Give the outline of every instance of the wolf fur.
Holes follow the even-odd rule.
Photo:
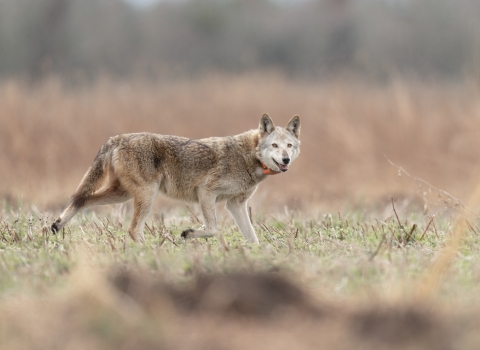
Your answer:
[[[300,118],[294,115],[285,128],[276,127],[268,115],[264,114],[261,118],[259,128],[238,135],[226,137],[214,137],[196,140],[177,136],[169,136],[147,133],[124,134],[111,137],[101,148],[72,197],[71,202],[51,227],[53,234],[61,230],[79,210],[90,206],[124,202],[130,198],[134,198],[134,213],[128,231],[133,241],[144,242],[144,224],[156,197],[160,193],[173,198],[189,202],[199,202],[205,223],[203,230],[189,229],[182,232],[182,238],[215,236],[217,229],[217,222],[215,210],[215,202],[226,201],[226,206],[247,242],[259,243],[247,211],[247,201],[257,189],[258,184],[270,174],[275,174],[287,171],[289,165],[300,153]]]

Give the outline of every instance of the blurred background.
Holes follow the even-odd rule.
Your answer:
[[[474,0],[366,0],[362,1],[346,0],[189,0],[165,1],[143,0],[1,0],[0,5],[0,73],[3,78],[21,76],[38,79],[53,73],[70,78],[94,78],[102,73],[124,78],[134,77],[196,76],[213,70],[240,74],[254,70],[278,70],[292,77],[314,80],[350,73],[378,80],[385,80],[400,74],[455,79],[480,78],[480,37],[479,28],[480,4]]]
[[[296,113],[302,118],[302,153],[287,174],[269,179],[261,187],[255,198],[256,209],[271,207],[310,210],[325,208],[334,212],[345,206],[381,202],[392,198],[412,198],[422,206],[431,191],[408,176],[398,177],[398,169],[391,165],[385,156],[414,175],[465,200],[477,178],[480,121],[480,3],[476,0],[175,0],[0,0],[0,198],[6,203],[29,202],[50,210],[58,210],[67,202],[101,145],[113,134],[142,131],[180,135],[195,138],[236,134],[257,127],[260,116],[267,111],[278,125],[284,125]],[[429,199],[435,203],[438,192]]]

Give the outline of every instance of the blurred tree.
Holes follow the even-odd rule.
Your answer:
[[[336,74],[340,71],[375,77],[387,77],[391,74],[406,73],[424,76],[461,77],[479,75],[480,29],[480,2],[476,0],[420,0],[416,1],[370,0],[314,0],[282,3],[278,1],[260,0],[190,0],[174,2],[160,2],[147,8],[136,8],[121,0],[0,0],[0,77],[22,75],[38,79],[51,72],[69,76],[78,72],[92,77],[101,72],[123,76],[142,74],[149,77],[158,74],[200,74],[206,71],[219,70],[237,72],[275,67],[290,74],[307,77]]]
[[[53,67],[59,65],[65,49],[64,34],[66,17],[70,0],[49,0],[44,2],[44,6],[40,8],[36,18],[37,24],[37,29],[32,41],[32,49],[30,65],[28,68],[31,78],[37,79],[50,72]]]

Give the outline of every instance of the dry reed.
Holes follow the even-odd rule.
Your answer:
[[[477,150],[480,145],[480,91],[477,85],[465,83],[448,83],[438,84],[399,79],[383,85],[344,81],[328,81],[310,82],[292,81],[273,72],[238,76],[212,75],[194,80],[148,82],[144,80],[124,82],[105,78],[73,88],[54,76],[33,87],[19,80],[2,81],[0,88],[0,197],[34,202],[43,207],[58,209],[67,201],[101,145],[114,134],[144,131],[166,134],[176,134],[194,138],[235,134],[256,127],[261,113],[268,112],[279,125],[285,124],[294,113],[302,117],[302,153],[288,173],[268,180],[256,195],[256,202],[266,206],[312,209],[321,204],[343,203],[363,198],[369,201],[384,197],[409,195],[417,189],[410,179],[396,177],[398,171],[389,164],[383,155],[420,177],[462,198],[466,196],[476,175]]]

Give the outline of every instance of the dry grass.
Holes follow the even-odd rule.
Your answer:
[[[308,218],[300,215],[253,218],[261,244],[257,246],[243,244],[239,232],[231,227],[231,222],[220,225],[224,239],[181,241],[179,234],[182,229],[193,224],[187,216],[177,216],[164,224],[160,221],[150,222],[145,245],[133,244],[122,228],[130,218],[112,211],[97,219],[93,213],[75,216],[65,233],[53,236],[48,231],[49,218],[34,212],[2,211],[0,218],[0,347],[8,349],[210,349],[214,348],[231,349],[307,349],[323,347],[331,349],[477,349],[479,337],[477,332],[480,282],[478,226],[463,232],[464,240],[445,270],[434,272],[442,279],[429,294],[416,294],[449,240],[453,223],[445,218],[435,218],[435,227],[414,215],[401,217],[400,225],[394,215],[383,222],[362,218],[361,211],[341,218],[336,215]],[[418,225],[410,240],[401,226],[412,227],[414,223]]]
[[[169,81],[153,83],[144,81],[121,82],[104,79],[91,84],[73,88],[53,78],[33,87],[19,81],[4,81],[0,85],[0,195],[35,203],[42,208],[60,208],[71,194],[102,144],[111,136],[120,133],[144,131],[167,134],[176,134],[194,138],[235,134],[257,126],[260,115],[267,111],[278,124],[285,124],[294,113],[302,117],[302,154],[287,174],[273,178],[261,185],[255,199],[264,209],[270,206],[309,209],[324,203],[334,213],[346,200],[353,202],[412,194],[416,189],[415,184],[397,177],[395,168],[386,161],[384,154],[414,174],[462,198],[466,196],[476,176],[477,151],[480,147],[480,91],[477,85],[462,83],[438,84],[399,80],[383,85],[373,85],[342,81],[309,83],[289,80],[277,74],[252,74],[241,76],[214,75],[193,81]]]
[[[478,217],[465,222],[450,216],[454,204],[442,202],[448,197],[417,183],[389,163],[384,155],[410,172],[451,193],[475,209],[480,201],[477,185],[476,151],[480,145],[480,91],[477,85],[448,83],[440,85],[400,80],[381,86],[340,81],[313,83],[290,81],[275,74],[236,76],[214,75],[197,80],[149,83],[145,81],[119,82],[106,79],[74,89],[54,78],[34,87],[15,80],[0,83],[0,198],[4,199],[0,205],[0,347],[12,349],[197,349],[292,348],[373,349],[476,349],[480,287]],[[134,245],[124,232],[132,213],[119,206],[78,214],[61,234],[51,237],[48,227],[86,170],[101,144],[112,134],[143,131],[198,137],[235,134],[256,126],[261,113],[268,112],[280,125],[296,113],[302,117],[302,153],[289,172],[262,183],[252,205],[260,246],[244,245],[230,217],[222,214],[219,221],[223,239],[182,242],[178,233],[197,223],[182,204],[159,200],[160,209],[148,222],[146,245]],[[410,199],[415,192],[433,203]],[[389,197],[396,197],[394,211]],[[429,216],[432,212],[449,215]]]

